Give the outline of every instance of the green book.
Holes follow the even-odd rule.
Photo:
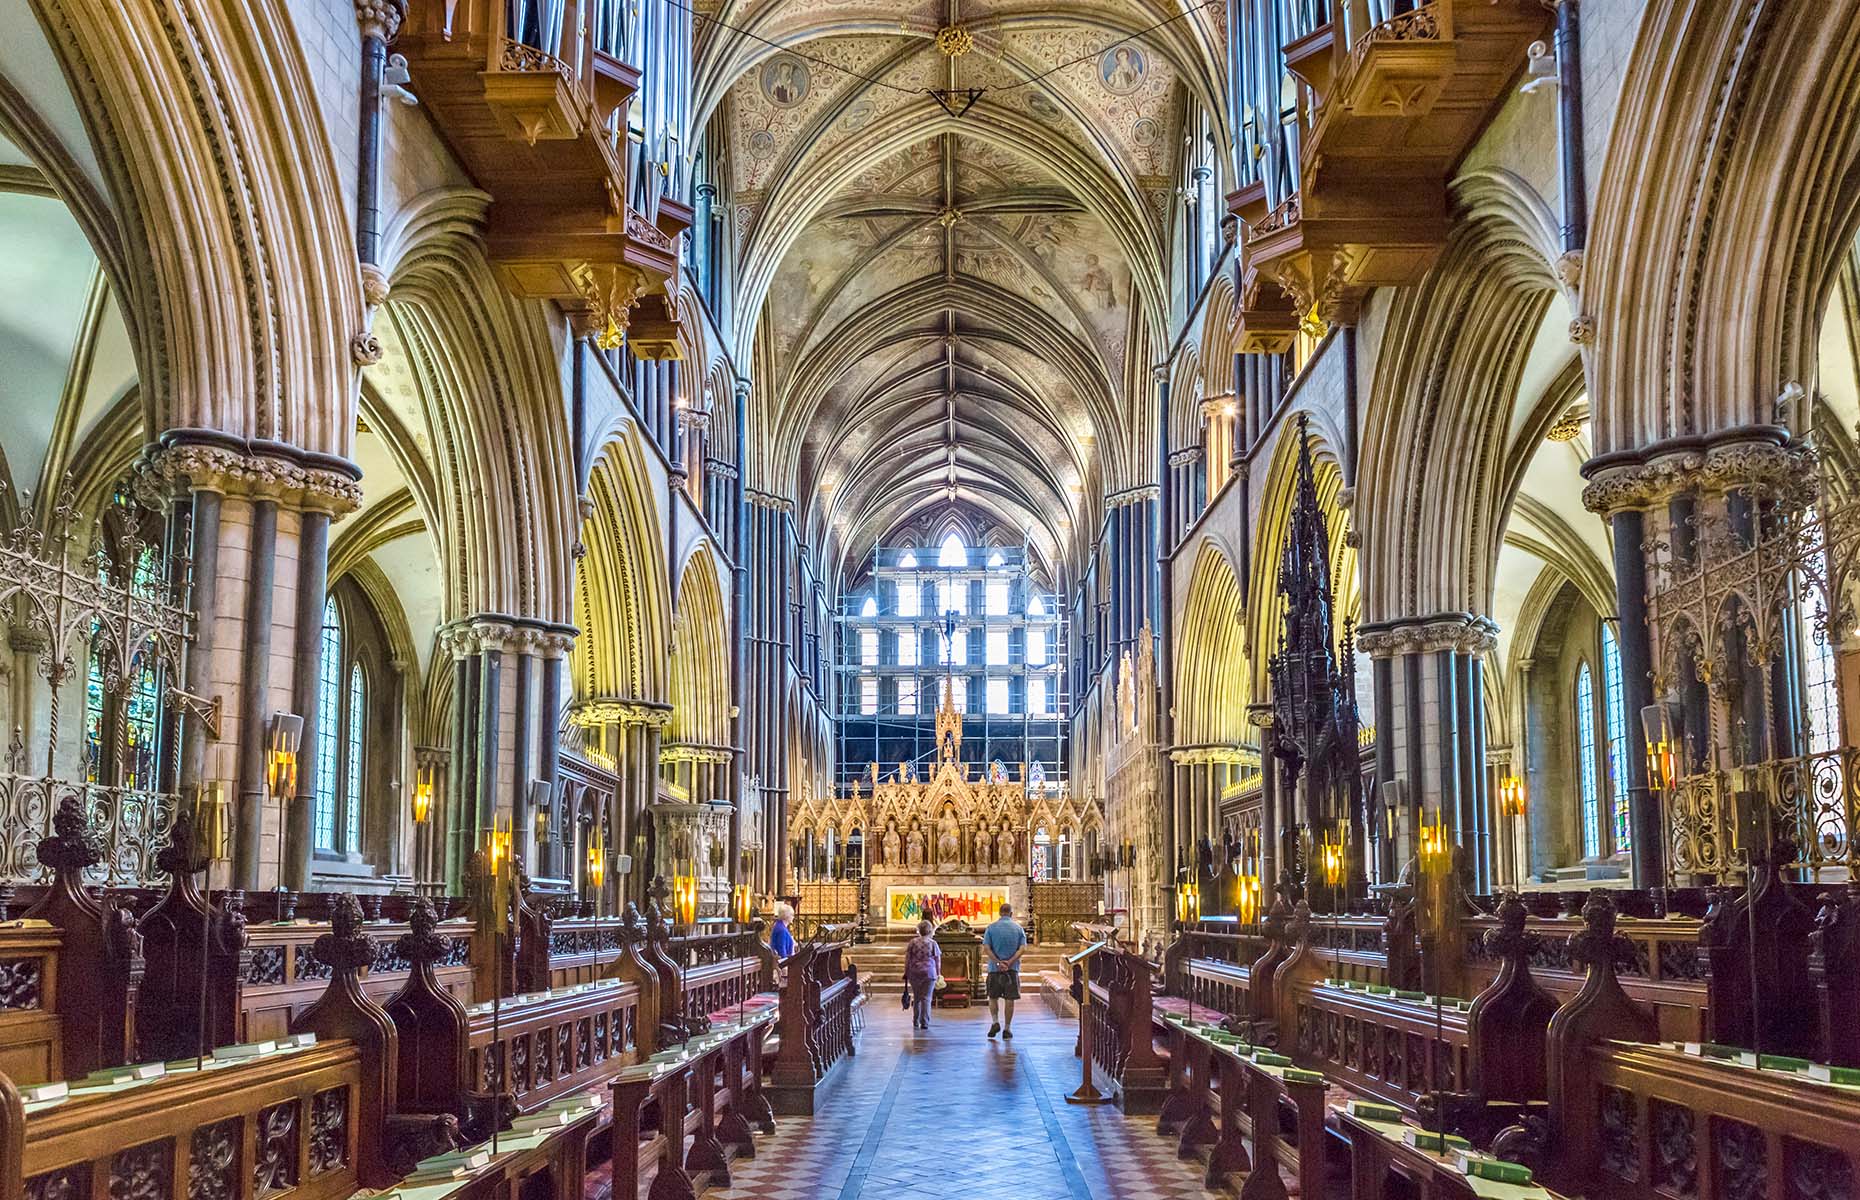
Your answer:
[[[1793,1073],[1806,1071],[1814,1064],[1808,1059],[1790,1056],[1764,1054],[1759,1057],[1758,1065],[1761,1069]]]
[[[1352,1098],[1346,1105],[1346,1111],[1352,1116],[1360,1119],[1388,1123],[1398,1123],[1401,1119],[1401,1111],[1395,1106]]]
[[[1393,993],[1397,999],[1408,1001],[1425,1001],[1430,998],[1425,993],[1420,991],[1406,990],[1398,990]]]
[[[1860,1068],[1834,1066],[1823,1064],[1812,1064],[1805,1070],[1808,1076],[1819,1081],[1860,1087]]]
[[[1450,1134],[1443,1134],[1414,1128],[1404,1129],[1403,1139],[1406,1144],[1412,1147],[1433,1152],[1471,1150],[1471,1143],[1465,1138]]]
[[[1530,1168],[1517,1163],[1462,1154],[1456,1165],[1463,1175],[1516,1185],[1529,1185],[1532,1181],[1532,1172]]]
[[[1257,1051],[1252,1058],[1256,1064],[1263,1066],[1273,1066],[1286,1067],[1292,1065],[1292,1060],[1286,1056],[1266,1051]]]
[[[1323,1085],[1325,1081],[1324,1076],[1319,1072],[1293,1067],[1288,1067],[1282,1071],[1282,1078],[1288,1083],[1311,1084]]]

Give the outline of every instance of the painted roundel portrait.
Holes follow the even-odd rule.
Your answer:
[[[1135,45],[1121,44],[1106,51],[1099,62],[1099,75],[1102,86],[1113,95],[1124,96],[1136,91],[1143,84],[1147,71],[1147,61],[1143,51]]]
[[[803,101],[808,94],[811,81],[807,63],[792,55],[780,55],[762,66],[759,79],[761,91],[769,102],[783,108],[793,107]]]

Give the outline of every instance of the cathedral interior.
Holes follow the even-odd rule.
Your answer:
[[[1852,1200],[1860,1176],[1860,0],[0,0],[0,1038],[0,1200],[931,1200],[973,1190],[1043,1199]]]

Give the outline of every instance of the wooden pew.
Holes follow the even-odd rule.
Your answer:
[[[672,940],[671,949],[690,964],[677,969],[677,995],[658,997],[659,964],[645,957],[656,941],[631,905],[621,925],[622,955],[606,974],[635,982],[651,999],[641,1005],[681,1013],[677,1025],[684,1035],[614,1076],[611,1145],[614,1197],[635,1197],[640,1180],[652,1173],[652,1200],[689,1200],[705,1187],[729,1186],[731,1159],[754,1154],[754,1129],[774,1132],[774,1111],[763,1083],[766,1038],[777,1020],[777,1004],[752,989],[774,972],[774,958],[751,932],[733,931]],[[664,1032],[673,1027],[667,1021],[649,1022],[642,1015],[639,1028]],[[790,984],[802,973],[791,959]],[[806,1047],[805,1033],[795,1044]]]
[[[28,1116],[10,1084],[0,1112],[0,1157],[0,1196],[30,1200],[100,1196],[177,1200],[181,1197],[209,1196],[250,1200],[339,1200],[352,1194],[365,1179],[361,1098],[367,1067],[360,1046],[339,1040],[216,1069],[179,1072],[120,1089],[79,1094]]]
[[[1085,960],[1080,1001],[1081,1039],[1090,1046],[1094,1083],[1112,1097],[1125,1112],[1135,1114],[1158,1113],[1166,1094],[1170,1062],[1154,1049],[1159,1022],[1154,1012],[1151,982],[1156,968],[1140,955],[1110,944]]]
[[[143,940],[144,973],[137,992],[135,1013],[136,1057],[141,1060],[174,1060],[240,1042],[240,987],[250,968],[243,891],[226,891],[211,902],[200,890],[194,876],[207,865],[195,852],[191,815],[184,805],[174,822],[169,842],[157,855],[157,866],[171,877],[166,893],[136,923]]]
[[[116,898],[97,899],[83,881],[83,872],[102,861],[103,845],[89,825],[83,805],[76,796],[66,796],[53,817],[53,835],[38,842],[38,861],[54,873],[45,893],[25,914],[27,919],[45,921],[57,929],[60,939],[55,988],[43,990],[38,1007],[57,1016],[61,1061],[50,1068],[55,1074],[34,1074],[13,1054],[0,1049],[0,1069],[22,1082],[87,1075],[99,1068],[127,1063],[135,1052],[134,1006],[144,966],[134,920]],[[0,1010],[17,1011],[19,1006],[0,998]],[[0,1044],[16,1044],[12,1035],[0,1033]],[[18,961],[12,953],[0,948],[0,959]]]
[[[36,919],[0,924],[0,1071],[30,1085],[63,1078],[60,1011],[63,988],[60,977],[61,931]]]
[[[385,1186],[397,1177],[390,1150],[397,1145],[414,1158],[452,1144],[453,1122],[403,1117],[394,1111],[395,1051],[393,1025],[357,985],[358,969],[374,954],[351,899],[316,950],[334,968],[327,993],[301,1018],[299,1033],[317,1035],[307,1044],[285,1047],[242,1047],[199,1062],[149,1063],[152,1079],[131,1076],[77,1083],[67,1097],[47,1096],[28,1113],[10,1082],[0,1090],[0,1147],[0,1196],[47,1200],[63,1196],[110,1196],[167,1200],[171,1197],[344,1197],[365,1186]]]
[[[246,926],[250,954],[244,975],[236,981],[240,1041],[255,1041],[283,1035],[294,1019],[316,1001],[325,989],[330,969],[312,953],[316,941],[331,929],[328,922],[300,919],[287,924],[265,923]],[[365,927],[375,940],[376,956],[360,975],[363,988],[378,1002],[384,1003],[404,986],[412,966],[399,951],[401,939],[413,929],[408,921],[368,921]],[[474,985],[471,958],[471,927],[469,921],[457,920],[436,924],[433,935],[443,940],[442,953],[431,966],[437,985],[463,1002],[471,1001]]]
[[[784,1115],[812,1115],[815,1093],[839,1063],[855,1053],[855,1014],[864,1001],[858,982],[843,959],[851,941],[853,926],[823,926],[814,937],[800,944],[787,962],[787,974],[780,993],[778,1034],[780,1041],[772,1066],[769,1093],[775,1112]]]
[[[1710,1004],[1706,957],[1699,944],[1705,926],[1699,919],[1682,915],[1656,917],[1618,917],[1620,934],[1629,941],[1617,973],[1628,996],[1654,1012],[1662,1038],[1684,1041],[1709,1040],[1707,1023]],[[1584,930],[1580,916],[1531,914],[1525,928],[1536,940],[1529,956],[1534,981],[1559,1002],[1573,998],[1582,987],[1585,972],[1569,957],[1569,940]],[[1485,935],[1496,925],[1495,916],[1475,916],[1464,921],[1466,950],[1465,975],[1469,992],[1479,990],[1497,975],[1502,961],[1486,949]]]
[[[1176,1136],[1181,1157],[1205,1156],[1204,1187],[1225,1188],[1236,1172],[1248,1175],[1239,1195],[1245,1200],[1273,1200],[1286,1196],[1286,1174],[1297,1183],[1301,1196],[1323,1197],[1326,1166],[1326,1082],[1286,1076],[1285,1067],[1254,1061],[1251,1047],[1219,1044],[1216,1039],[1228,1036],[1201,1022],[1191,1027],[1184,1019],[1170,1018],[1166,1038],[1174,1087],[1159,1116],[1158,1131]]]
[[[1502,966],[1467,1007],[1428,1004],[1325,982],[1300,983],[1289,991],[1295,1027],[1288,1052],[1302,1065],[1324,1072],[1358,1094],[1393,1105],[1431,1127],[1441,1125],[1484,1146],[1498,1130],[1519,1120],[1526,1107],[1546,1101],[1545,1042],[1556,1003],[1533,979],[1530,964],[1538,936],[1527,931],[1525,906],[1514,895],[1501,902],[1496,924],[1485,931],[1488,951]]]

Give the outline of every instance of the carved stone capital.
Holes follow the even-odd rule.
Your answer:
[[[407,0],[356,0],[355,6],[357,19],[362,37],[377,37],[385,43],[393,43],[406,16]]]
[[[1484,655],[1496,648],[1498,626],[1488,618],[1470,614],[1438,614],[1433,616],[1417,618],[1362,628],[1356,633],[1357,648],[1375,659],[1446,650],[1470,656]]]
[[[364,298],[369,307],[378,307],[389,298],[391,282],[385,270],[375,263],[361,263],[360,269]]]
[[[1690,447],[1651,457],[1648,461],[1604,468],[1594,474],[1582,493],[1585,507],[1607,519],[1618,512],[1653,509],[1680,495],[1720,496],[1731,491],[1746,491],[1794,505],[1812,503],[1816,488],[1816,462],[1812,450],[1801,444],[1780,444],[1766,440],[1742,440],[1705,447]]]
[[[669,721],[672,712],[667,706],[618,697],[597,697],[578,702],[570,710],[570,723],[586,727],[643,725],[663,728]]]
[[[378,338],[370,331],[364,331],[354,335],[350,342],[351,359],[357,367],[367,367],[380,363],[385,352]]]
[[[337,471],[310,467],[275,457],[244,454],[225,447],[195,443],[183,443],[156,450],[142,467],[145,482],[158,493],[177,496],[196,491],[212,491],[227,496],[252,497],[277,501],[280,505],[320,511],[337,518],[356,509],[362,503],[359,482]]]

